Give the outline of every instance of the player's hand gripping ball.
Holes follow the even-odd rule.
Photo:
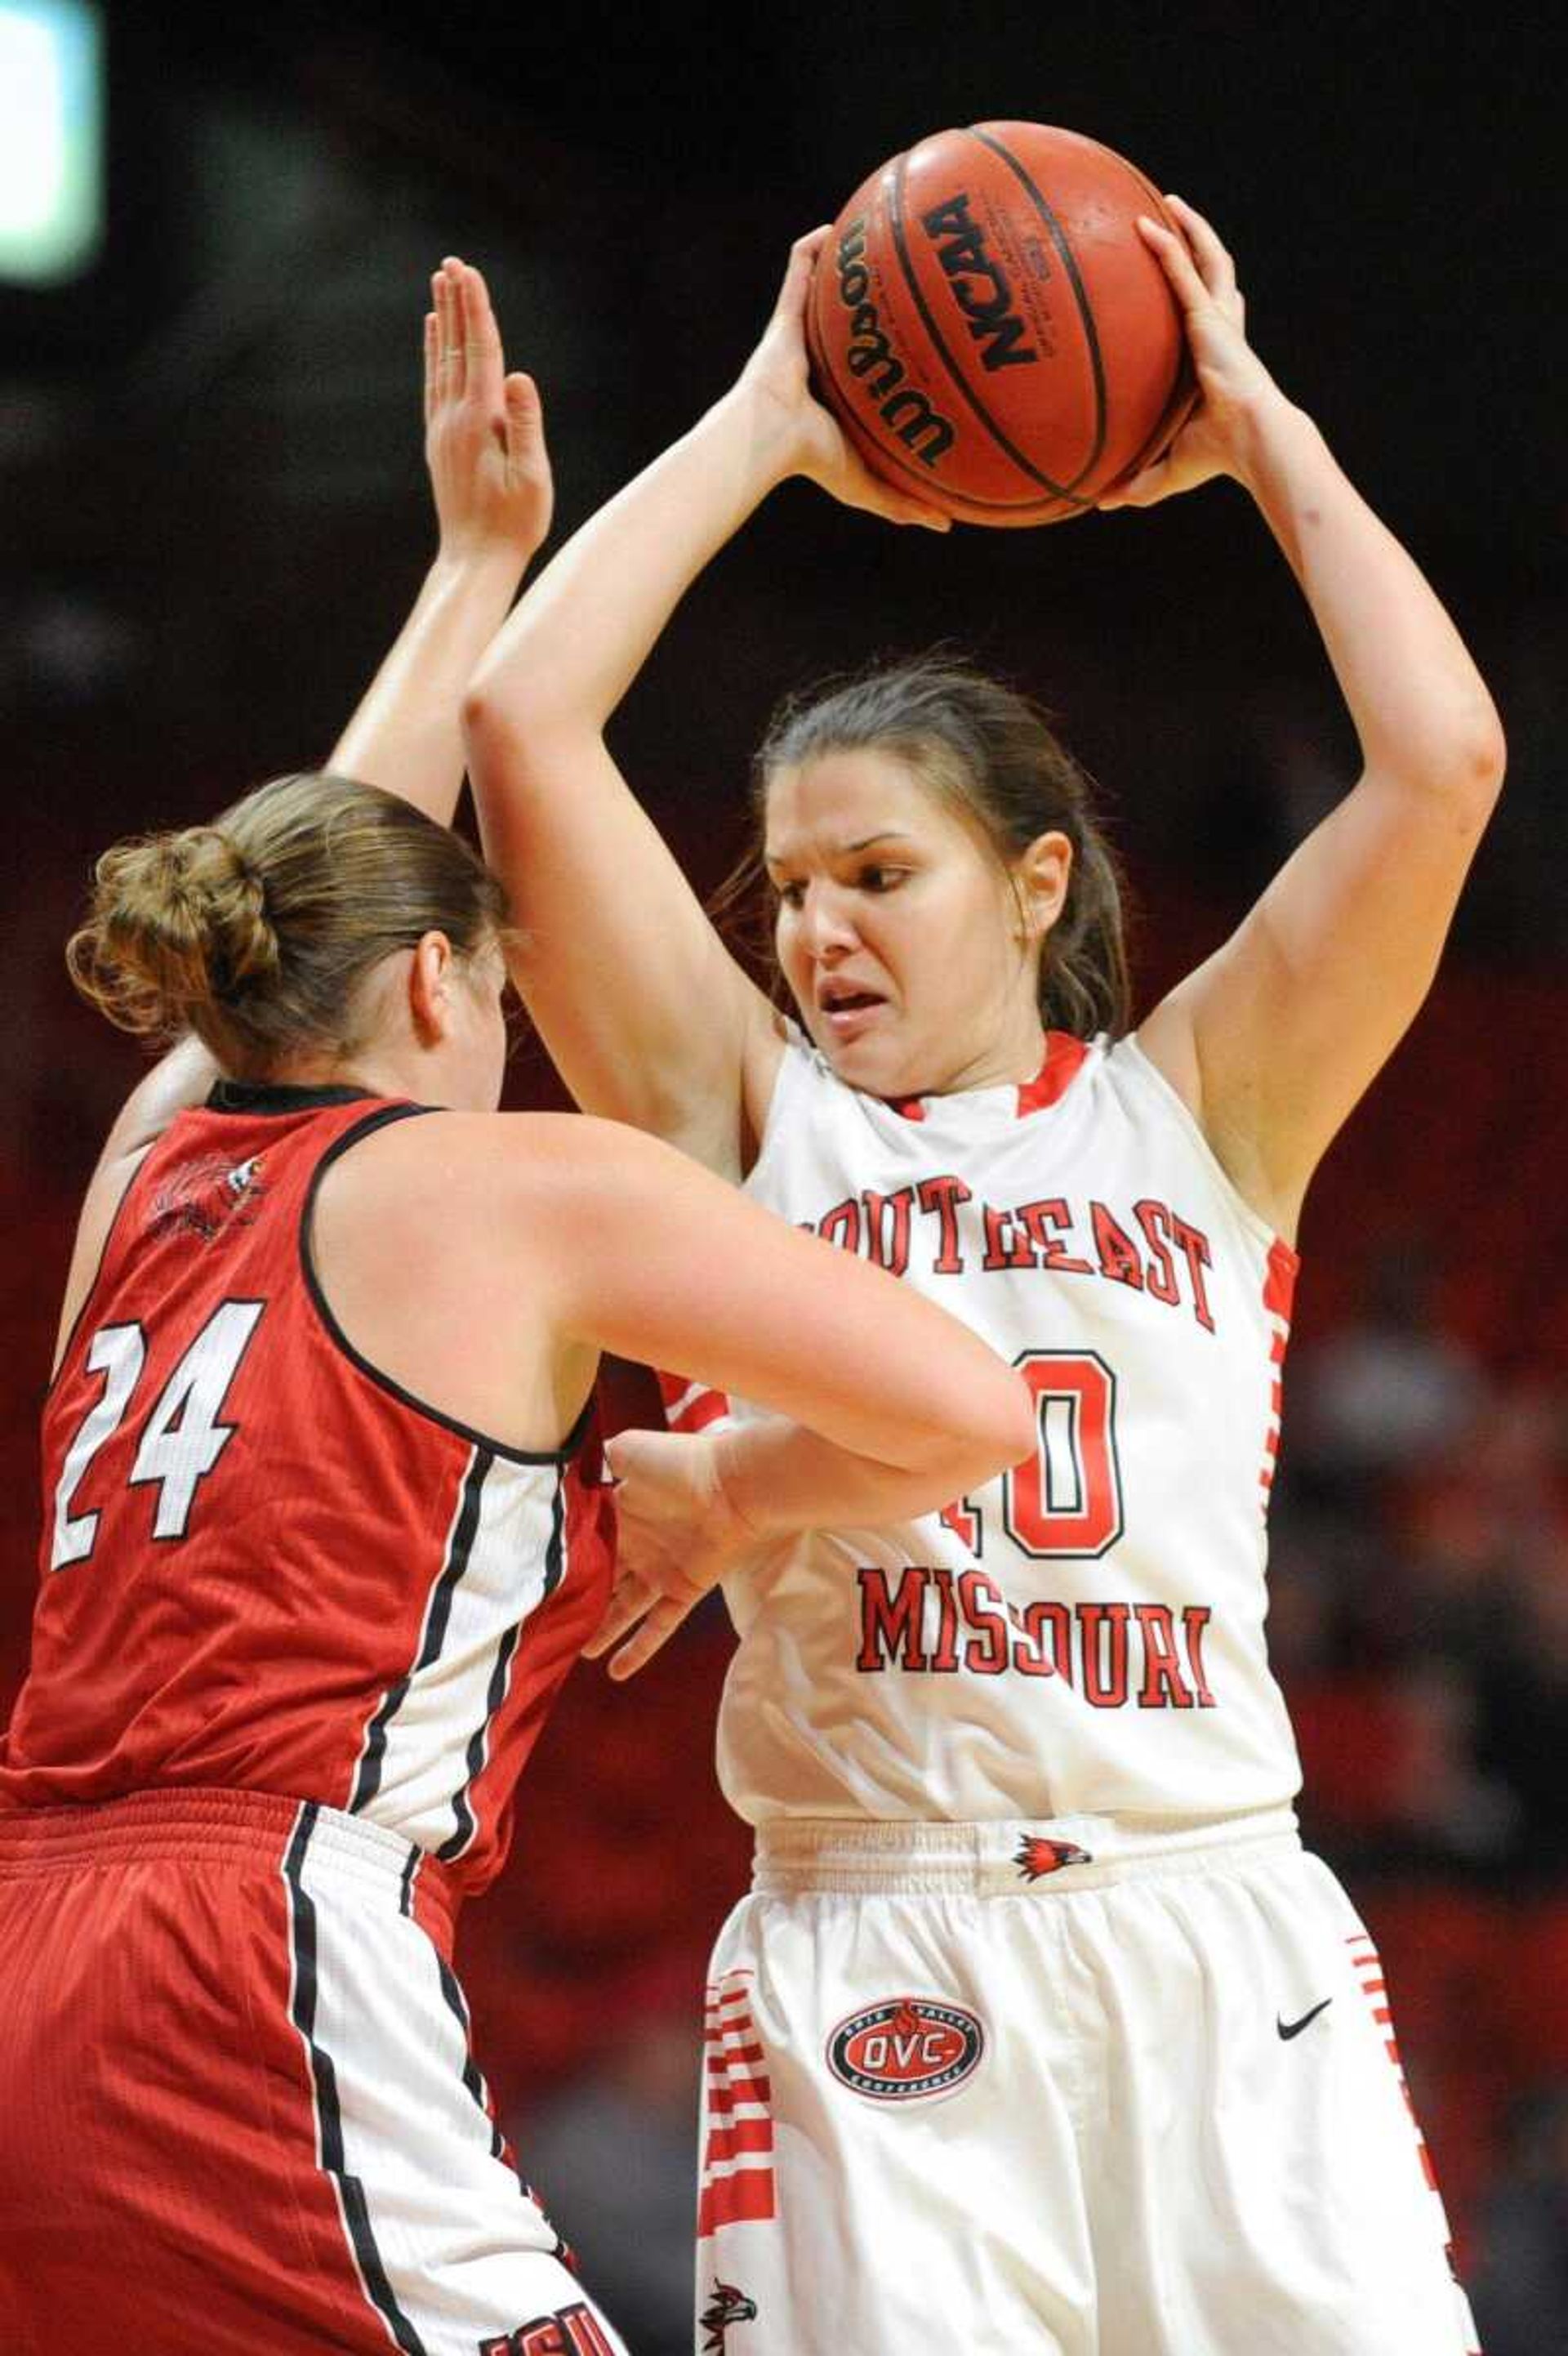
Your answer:
[[[806,316],[816,387],[872,470],[960,520],[996,527],[1050,523],[1081,513],[1162,454],[1196,399],[1181,316],[1165,272],[1135,225],[1140,213],[1178,228],[1157,189],[1134,166],[1097,142],[1067,130],[1024,123],[992,122],[934,134],[878,169],[848,200],[816,264]]]

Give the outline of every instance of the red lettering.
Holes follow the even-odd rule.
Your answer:
[[[1140,1708],[1173,1707],[1190,1709],[1194,1697],[1181,1676],[1172,1612],[1168,1605],[1157,1603],[1140,1603],[1133,1607],[1145,1642],[1145,1669],[1137,1701]]]
[[[936,1273],[963,1273],[964,1261],[958,1248],[957,1213],[961,1205],[972,1200],[972,1191],[956,1176],[942,1175],[923,1181],[917,1193],[921,1211],[937,1215],[940,1223],[940,1248],[932,1267]]]
[[[1068,1253],[1058,1237],[1072,1229],[1073,1220],[1064,1199],[1059,1198],[1027,1203],[1019,1207],[1016,1215],[1039,1250],[1041,1265],[1057,1272],[1094,1273],[1090,1261]]]
[[[987,1248],[982,1265],[987,1272],[1029,1268],[1035,1264],[1033,1252],[1028,1237],[1018,1232],[1012,1213],[988,1205],[984,1206],[983,1215]]]
[[[1125,1707],[1128,1697],[1128,1627],[1131,1615],[1130,1606],[1124,1602],[1085,1602],[1075,1608],[1082,1641],[1083,1698],[1098,1708]]]
[[[1141,1290],[1144,1283],[1142,1259],[1137,1248],[1104,1204],[1095,1199],[1091,1205],[1093,1237],[1102,1276]]]
[[[983,1549],[983,1519],[978,1508],[966,1496],[940,1509],[939,1518],[971,1556],[978,1557]]]
[[[1010,1642],[1005,1606],[999,1590],[986,1574],[972,1569],[959,1575],[957,1592],[963,1614],[969,1626],[977,1633],[965,1645],[963,1662],[965,1669],[982,1675],[999,1675],[1008,1666]]]
[[[1019,1622],[1024,1642],[1033,1649],[1026,1651],[1015,1644],[1013,1660],[1015,1668],[1022,1675],[1040,1676],[1057,1675],[1071,1686],[1074,1681],[1071,1636],[1071,1616],[1066,1604],[1051,1600],[1035,1600],[1025,1606]],[[1044,1636],[1049,1628],[1051,1657],[1045,1657]]]
[[[1202,1708],[1215,1708],[1215,1697],[1209,1686],[1204,1672],[1202,1655],[1204,1635],[1212,1615],[1211,1607],[1189,1604],[1182,1612],[1183,1635],[1189,1677],[1195,1690],[1199,1706]]]
[[[952,1571],[944,1567],[933,1567],[926,1575],[936,1587],[939,1601],[938,1628],[935,1647],[928,1665],[934,1674],[952,1674],[957,1670],[956,1630],[957,1615]]]
[[[593,2312],[585,2306],[577,2306],[564,2312],[562,2316],[575,2356],[614,2356],[613,2346]]]
[[[1164,1205],[1152,1199],[1145,1199],[1135,1205],[1135,1213],[1154,1257],[1146,1275],[1147,1289],[1150,1296],[1168,1305],[1176,1305],[1179,1300],[1179,1290],[1168,1241],[1169,1215]]]
[[[824,1215],[818,1225],[818,1232],[822,1238],[852,1252],[859,1252],[860,1241],[860,1214],[859,1203],[852,1197],[835,1206]]]
[[[560,2318],[547,2318],[522,2328],[521,2332],[512,2335],[517,2356],[572,2356]]]
[[[1172,1212],[1171,1227],[1174,1237],[1186,1258],[1192,1293],[1194,1312],[1200,1324],[1211,1332],[1214,1332],[1214,1323],[1209,1305],[1203,1272],[1211,1265],[1211,1255],[1207,1237]]]
[[[928,1666],[923,1641],[923,1594],[927,1572],[919,1567],[907,1567],[899,1573],[896,1593],[890,1593],[887,1571],[877,1566],[861,1566],[857,1573],[861,1597],[861,1642],[856,1667],[863,1673],[879,1673],[891,1664],[901,1666],[920,1672]]]
[[[870,1260],[896,1276],[902,1276],[908,1269],[913,1189],[906,1186],[887,1196],[868,1189],[862,1195],[866,1226],[866,1249]]]

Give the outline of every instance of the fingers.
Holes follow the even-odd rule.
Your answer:
[[[648,1608],[655,1592],[635,1577],[623,1576],[617,1580],[603,1619],[582,1647],[583,1654],[589,1658],[599,1658],[630,1629]]]
[[[542,404],[534,380],[525,373],[514,372],[504,380],[505,432],[507,464],[513,471],[523,472],[547,466]]]
[[[1184,311],[1189,312],[1210,298],[1210,292],[1184,238],[1148,215],[1137,216],[1137,229],[1160,262]]]
[[[475,395],[489,405],[501,400],[504,364],[501,337],[484,276],[476,267],[459,263],[459,310],[463,335],[464,394]]]
[[[823,224],[794,242],[774,310],[774,317],[798,322],[803,316],[816,259],[831,233],[831,224]]]
[[[432,311],[425,315],[423,325],[423,416],[427,428],[432,419],[436,403],[439,370],[439,330],[436,314]]]
[[[450,256],[432,279],[432,297],[437,326],[436,380],[436,401],[462,396],[465,367],[458,280],[462,264]]]
[[[1237,283],[1234,261],[1210,221],[1184,199],[1175,195],[1167,195],[1166,203],[1180,223],[1207,288],[1219,300],[1235,293]]]
[[[1169,481],[1169,467],[1166,459],[1160,459],[1113,490],[1102,495],[1095,504],[1098,512],[1107,512],[1125,507],[1141,507],[1154,504],[1166,495]]]
[[[500,405],[504,364],[501,337],[484,277],[476,268],[449,255],[432,279],[435,346],[432,354],[427,326],[427,419],[439,401],[475,397],[493,407]]]
[[[613,1656],[607,1665],[610,1676],[619,1683],[637,1673],[673,1635],[693,1608],[691,1602],[665,1599],[656,1605],[635,1634]]]
[[[951,518],[886,482],[853,454],[846,478],[834,487],[844,502],[898,524],[912,525],[942,532],[951,530]]]

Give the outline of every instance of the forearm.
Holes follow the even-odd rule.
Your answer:
[[[443,826],[451,822],[464,778],[461,701],[472,671],[507,615],[527,562],[520,548],[501,545],[459,557],[438,553],[407,620],[328,759],[327,767],[396,793]]]
[[[536,737],[556,724],[600,732],[627,691],[688,586],[790,468],[763,398],[739,385],[579,530],[539,577],[481,666],[467,705],[471,726],[498,722]]]
[[[1350,713],[1369,775],[1412,787],[1466,795],[1495,785],[1501,760],[1499,723],[1489,695],[1456,627],[1412,558],[1349,484],[1312,420],[1274,391],[1259,403],[1238,469],[1302,586]]]
[[[750,1423],[717,1437],[716,1469],[720,1488],[736,1520],[756,1542],[812,1528],[875,1528],[936,1510],[986,1481],[998,1470],[994,1455],[934,1443],[926,1462],[908,1470],[853,1453],[794,1422],[780,1419]]]

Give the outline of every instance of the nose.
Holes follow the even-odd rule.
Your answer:
[[[798,917],[801,944],[815,958],[824,961],[848,953],[857,946],[858,938],[848,897],[828,880],[816,879],[807,885]]]

